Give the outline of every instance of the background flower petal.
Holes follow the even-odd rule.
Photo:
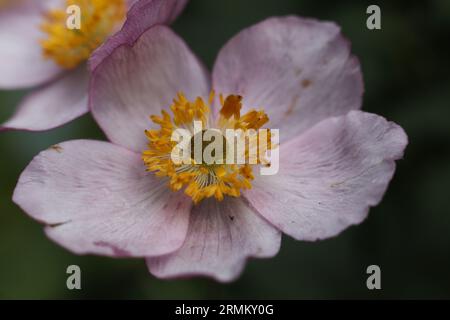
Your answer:
[[[64,247],[78,254],[90,253],[114,256],[146,256],[166,254],[179,248],[185,239],[191,202],[184,194],[170,191],[162,180],[145,172],[140,155],[106,142],[78,140],[63,143],[40,153],[29,165],[22,174],[14,193],[13,200],[32,217],[48,225],[46,229],[48,236]]]
[[[235,279],[241,272],[245,264],[247,257],[272,257],[278,252],[281,240],[280,232],[249,208],[241,198],[227,198],[222,202],[218,202],[214,199],[208,199],[201,202],[198,206],[194,206],[191,215],[188,234],[185,242],[179,250],[169,255],[146,259],[150,272],[159,278],[167,278],[198,275],[210,276],[220,281],[226,282]]]
[[[43,16],[49,8],[64,3],[60,0],[22,0],[12,4],[0,10],[0,88],[5,89],[11,89],[31,87],[42,84],[52,79],[62,71],[54,62],[43,57],[42,50],[39,40],[45,38],[45,34],[40,29],[40,25],[43,21]]]
[[[160,115],[162,109],[168,109],[179,91],[183,91],[189,100],[198,96],[208,97],[209,91],[209,80],[206,71],[184,42],[168,28],[163,26],[156,26],[146,31],[131,47],[127,44],[120,46],[97,67],[91,77],[89,105],[97,122],[111,141],[135,151],[141,151],[145,148],[147,140],[144,131],[152,126],[149,116],[153,114]]]
[[[349,226],[360,223],[367,215],[370,206],[374,206],[379,203],[395,171],[395,160],[400,159],[407,144],[407,137],[402,128],[392,122],[388,122],[380,116],[353,110],[348,115],[324,120],[299,137],[280,147],[280,172],[272,176],[257,176],[252,189],[246,192],[245,196],[254,208],[282,231],[299,240],[313,240],[322,239],[336,235]]]
[[[244,98],[244,105],[248,107],[263,108],[269,115],[271,128],[280,128],[280,140],[285,141],[303,132],[316,123],[328,117],[345,114],[350,110],[360,108],[363,89],[362,77],[359,62],[350,52],[350,44],[342,35],[338,26],[334,23],[296,17],[287,17],[283,18],[271,18],[242,31],[228,42],[220,52],[213,71],[213,86],[216,91],[226,94],[241,94]]]
[[[26,97],[18,107],[17,111],[10,119],[0,126],[0,130],[22,130],[39,131],[51,129],[62,125],[84,114],[88,111],[88,99],[87,95],[88,81],[88,74],[85,64],[75,70],[64,74],[61,78],[47,85],[37,89]]]
[[[132,0],[128,2],[132,5],[127,15],[127,19],[123,26],[122,30],[114,35],[101,47],[93,53],[90,59],[90,65],[91,69],[95,69],[103,60],[106,57],[118,47],[125,43],[132,45],[144,31],[153,26],[159,24],[170,24],[176,19],[186,6],[188,0]]]

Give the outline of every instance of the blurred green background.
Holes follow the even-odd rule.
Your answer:
[[[148,273],[143,260],[123,259],[73,255],[47,239],[40,225],[27,216],[10,201],[19,174],[36,153],[55,143],[76,138],[105,139],[89,115],[58,129],[45,133],[10,132],[0,133],[0,298],[151,298],[450,298],[450,62],[450,0],[410,1],[388,1],[260,0],[192,0],[174,28],[210,68],[218,51],[227,40],[242,29],[270,16],[292,14],[336,21],[352,43],[354,53],[360,58],[366,86],[363,109],[386,117],[402,126],[409,135],[410,144],[381,205],[371,210],[369,218],[359,226],[349,228],[338,237],[317,243],[297,242],[285,236],[280,253],[275,258],[267,260],[251,260],[240,278],[231,284],[220,284],[208,279],[197,279],[162,281],[156,279]],[[25,92],[0,92],[0,122],[8,117]],[[376,2],[382,8],[382,30],[371,31],[366,28],[366,7]],[[66,267],[73,263],[82,268],[82,291],[69,291],[66,287]],[[382,290],[369,291],[366,287],[366,267],[371,264],[379,264],[382,271]]]

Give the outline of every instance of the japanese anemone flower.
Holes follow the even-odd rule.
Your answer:
[[[29,130],[34,131],[47,130],[64,124],[88,112],[87,98],[89,73],[86,62],[93,51],[107,38],[122,27],[128,10],[128,16],[139,16],[145,27],[172,22],[183,9],[188,0],[1,0],[0,5],[0,89],[15,89],[37,87],[32,93],[26,96],[12,117],[0,126],[0,130]],[[81,22],[80,29],[70,29],[65,25],[70,16],[65,10],[72,5],[77,5],[80,9]],[[124,31],[131,28],[125,22]]]
[[[241,32],[227,43],[219,54],[211,76],[182,40],[166,26],[156,26],[144,31],[138,27],[142,21],[132,21],[139,32],[122,34],[119,41],[109,41],[93,55],[90,89],[90,107],[95,118],[111,142],[80,140],[61,143],[37,155],[22,174],[14,194],[14,201],[32,217],[46,224],[45,232],[53,240],[76,254],[96,254],[117,257],[145,257],[150,272],[160,278],[202,275],[226,282],[234,279],[241,273],[248,257],[272,257],[279,251],[282,232],[298,240],[314,241],[335,236],[348,227],[364,221],[370,207],[379,203],[395,171],[395,160],[400,159],[408,139],[401,127],[379,116],[360,111],[363,85],[359,62],[350,52],[350,46],[334,23],[291,16],[268,19]],[[190,128],[193,120],[199,120],[209,127],[258,128],[265,124],[280,131],[279,172],[274,175],[260,176],[252,165],[216,165],[194,164],[181,167],[170,162],[171,134],[178,127]],[[151,128],[150,114],[155,126]]]

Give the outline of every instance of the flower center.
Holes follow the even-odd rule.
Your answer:
[[[220,101],[221,107],[218,119],[213,120],[210,111],[210,106],[216,97],[212,91],[207,104],[200,96],[193,101],[189,101],[182,92],[178,94],[170,108],[174,116],[163,110],[161,116],[152,115],[150,119],[161,128],[144,131],[148,139],[148,149],[141,154],[148,171],[154,172],[158,177],[168,177],[169,186],[174,192],[184,188],[186,194],[193,198],[194,203],[198,203],[205,198],[214,197],[219,201],[223,200],[225,195],[239,197],[242,189],[251,189],[251,180],[254,179],[252,167],[256,165],[266,164],[263,154],[271,147],[269,134],[262,135],[261,132],[267,130],[258,130],[270,120],[263,110],[259,111],[253,109],[241,116],[242,97],[237,95],[230,95],[225,99],[220,95]],[[189,153],[188,161],[181,163],[173,160],[173,153],[182,143],[173,138],[175,130],[183,129],[188,135],[186,149]],[[218,143],[223,147],[217,150],[212,148],[210,155],[217,160],[211,163],[203,159],[198,161],[195,144],[200,142],[198,149],[203,155],[213,143]],[[217,133],[214,139],[204,139],[210,129]],[[239,141],[243,141],[243,148],[233,148]],[[196,124],[201,124],[202,130],[196,130]],[[241,149],[242,161],[237,161]],[[256,158],[252,158],[249,154],[256,154]],[[224,152],[218,155],[218,150]]]
[[[125,18],[126,12],[126,4],[125,0],[66,0],[66,4],[67,8],[75,5],[80,10],[75,10],[71,13],[66,13],[65,8],[52,10],[47,13],[43,22],[41,28],[47,35],[46,39],[41,40],[41,44],[44,57],[54,60],[57,64],[66,69],[73,69],[82,62],[87,60],[92,52],[103,43],[107,36],[114,32]],[[73,27],[68,25],[70,21],[74,22]],[[75,24],[79,18],[79,25]]]
[[[191,137],[190,144],[190,155],[191,159],[195,161],[195,145],[196,141],[201,141],[201,148],[199,148],[200,154],[204,154],[211,145],[216,142],[215,137],[213,141],[205,140],[208,130],[205,129],[200,132],[196,133]],[[218,150],[214,149],[211,152],[211,157],[215,158],[218,157],[220,158],[220,161],[225,162],[227,153],[226,152],[228,143],[226,137],[221,134],[217,139],[221,139],[222,152],[220,155]]]

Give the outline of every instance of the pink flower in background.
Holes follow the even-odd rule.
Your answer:
[[[122,27],[129,8],[128,16],[146,17],[141,21],[145,27],[172,22],[184,8],[187,0],[5,0],[0,6],[0,89],[36,88],[33,92],[26,96],[12,117],[0,126],[0,131],[9,129],[38,131],[50,129],[64,124],[82,115],[88,111],[87,101],[88,73],[86,62],[92,52],[107,38]],[[66,8],[73,3],[81,8],[81,30],[71,30],[66,27],[67,17]],[[130,25],[124,24],[124,30],[130,29]]]
[[[370,207],[379,203],[395,171],[395,160],[401,159],[408,140],[401,127],[379,116],[360,111],[363,85],[359,62],[351,53],[349,44],[335,24],[296,17],[268,19],[241,32],[229,41],[219,53],[211,76],[182,40],[167,27],[157,25],[145,31],[139,19],[129,20],[137,32],[121,33],[101,47],[93,57],[90,96],[91,112],[111,142],[83,140],[65,142],[39,153],[22,173],[14,194],[14,201],[32,217],[45,224],[47,236],[77,254],[96,254],[117,257],[145,257],[151,273],[160,278],[200,275],[210,276],[220,281],[231,281],[239,275],[249,257],[272,257],[279,251],[282,232],[298,240],[312,241],[335,236],[348,227],[364,220]],[[212,168],[199,166],[176,167],[167,159],[170,150],[169,133],[176,127],[189,127],[196,118],[211,127],[228,127],[259,128],[268,121],[268,127],[280,129],[280,172],[272,176],[261,176],[249,166],[234,167],[225,165]],[[156,125],[150,128],[149,115]],[[213,89],[222,99],[210,93]]]

